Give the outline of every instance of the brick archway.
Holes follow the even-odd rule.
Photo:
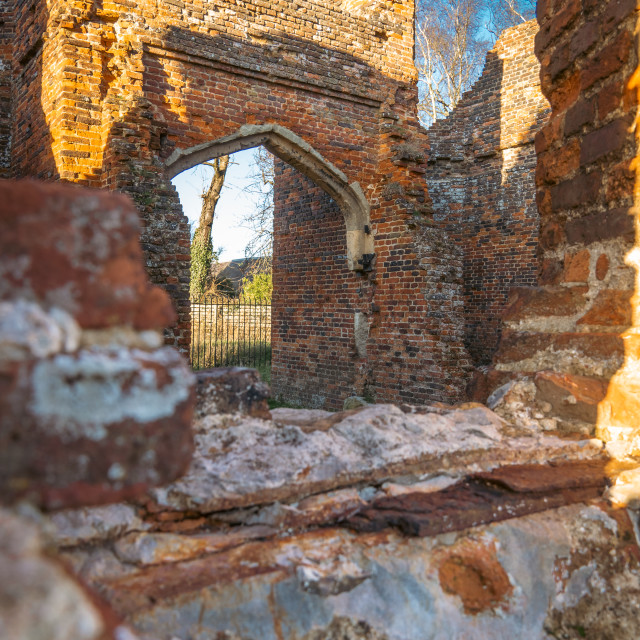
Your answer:
[[[165,332],[166,341],[186,352],[190,346],[189,225],[169,176],[220,153],[263,144],[292,168],[281,171],[281,275],[287,304],[281,339],[300,355],[287,361],[281,391],[309,406],[340,408],[348,395],[361,395],[382,402],[456,401],[464,392],[468,368],[459,316],[461,259],[457,247],[439,227],[425,183],[430,142],[417,122],[413,0],[400,0],[385,8],[377,2],[303,3],[246,1],[222,0],[203,12],[202,3],[141,0],[121,7],[118,3],[35,3],[35,12],[19,10],[10,30],[17,48],[0,56],[20,71],[13,81],[10,174],[65,180],[131,195],[143,221],[140,238],[150,279],[171,294],[177,318]]]
[[[169,179],[188,169],[213,158],[262,145],[273,154],[305,175],[334,199],[344,215],[346,230],[347,262],[350,270],[361,271],[371,262],[374,252],[374,245],[370,219],[370,206],[358,182],[350,182],[345,174],[331,163],[300,137],[281,125],[268,124],[264,125],[244,125],[235,133],[211,142],[204,143],[185,149],[176,149],[165,162],[166,172]]]

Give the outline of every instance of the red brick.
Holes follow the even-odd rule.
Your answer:
[[[518,288],[513,290],[508,305],[503,315],[504,320],[513,322],[529,318],[540,317],[548,317],[568,315],[572,315],[580,311],[585,305],[587,288],[580,286],[572,287]]]
[[[630,201],[635,191],[636,175],[632,167],[632,161],[625,161],[610,168],[610,174],[607,182],[606,197],[608,202],[619,202]]]
[[[576,71],[565,78],[558,83],[554,85],[550,92],[546,94],[553,110],[559,112],[567,109],[576,102],[580,94],[581,88],[580,71]]]
[[[600,121],[605,121],[609,115],[618,109],[623,102],[625,93],[625,83],[617,79],[614,83],[604,86],[597,96],[598,106],[598,116]]]
[[[563,278],[563,282],[586,283],[589,277],[590,263],[590,255],[589,251],[585,249],[565,256],[565,262]]]
[[[605,290],[600,292],[585,315],[578,320],[578,324],[615,327],[620,326],[629,327],[632,323],[631,306],[630,301],[633,291]]]
[[[621,118],[610,123],[588,134],[583,138],[580,162],[583,165],[588,165],[610,153],[621,153],[628,142],[633,142],[633,132],[629,132],[629,118]]]
[[[580,142],[576,139],[572,139],[562,148],[538,155],[538,169],[537,184],[541,184],[542,181],[550,183],[556,183],[563,178],[575,171],[580,165]]]
[[[557,142],[561,135],[563,120],[556,117],[551,117],[548,123],[544,125],[535,137],[535,149],[536,153],[540,154],[549,149]]]
[[[593,242],[612,239],[619,237],[631,242],[635,237],[634,217],[632,212],[624,207],[575,219],[566,223],[565,230],[567,241],[571,244],[589,244]]]
[[[634,14],[640,7],[637,0],[609,0],[602,15],[602,27],[603,33],[608,33],[616,27],[627,18]]]
[[[552,249],[558,246],[564,240],[564,236],[562,228],[560,224],[554,220],[544,221],[541,226],[540,239],[540,244],[543,249]]]
[[[601,254],[598,258],[596,264],[596,275],[597,279],[602,281],[606,276],[608,272],[609,268],[609,257],[605,254]]]
[[[556,258],[548,258],[543,260],[540,272],[539,281],[540,285],[558,284],[563,270],[562,263]]]
[[[572,61],[577,59],[586,51],[592,47],[597,41],[600,34],[600,29],[598,21],[588,21],[573,34],[570,41],[568,53]]]
[[[580,13],[582,9],[582,5],[581,0],[567,0],[559,5],[560,10],[555,13],[552,20],[545,22],[545,24],[536,37],[535,47],[537,55],[549,46],[550,42],[560,35],[573,21]]]
[[[631,36],[627,31],[623,31],[613,42],[601,50],[595,58],[587,65],[583,68],[580,86],[583,91],[589,88],[596,82],[612,75],[623,67],[629,59],[633,44],[633,40]]]
[[[602,173],[597,170],[587,174],[582,173],[570,180],[561,183],[551,188],[551,200],[552,206],[555,210],[570,209],[586,203],[592,203],[596,201],[602,185]]]
[[[583,126],[592,124],[595,120],[596,115],[595,102],[594,100],[581,99],[572,107],[568,110],[565,118],[564,131],[565,136],[569,136],[581,130]]]
[[[625,348],[622,338],[616,334],[606,333],[536,333],[505,330],[502,334],[499,350],[496,356],[496,361],[503,363],[513,363],[534,358],[538,354],[546,350],[570,350],[579,354],[579,358],[606,359],[618,356],[621,360],[625,353]]]

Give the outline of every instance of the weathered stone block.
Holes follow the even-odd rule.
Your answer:
[[[81,192],[73,186],[44,184],[32,181],[0,181],[0,199],[3,203],[0,216],[0,300],[23,299],[39,303],[46,309],[56,307],[69,313],[82,328],[101,328],[127,324],[137,329],[161,329],[174,321],[175,317],[168,294],[149,283],[139,242],[140,226],[138,216],[131,202],[122,195],[100,191]]]
[[[599,159],[608,154],[621,151],[629,139],[629,127],[630,123],[628,118],[620,118],[588,134],[583,138],[580,159],[580,165],[587,165]]]
[[[595,170],[590,173],[586,174],[581,173],[572,179],[561,183],[551,188],[551,202],[554,209],[567,209],[574,208],[582,204],[591,202],[595,200],[599,192],[602,185],[602,172]]]
[[[622,337],[611,333],[538,333],[503,330],[500,346],[496,356],[496,362],[503,364],[517,363],[527,360],[534,360],[536,356],[547,350],[553,351],[560,359],[560,352],[569,352],[574,353],[577,361],[588,359],[596,361],[613,358],[620,364],[626,352]]]
[[[552,183],[556,183],[577,169],[580,165],[580,145],[578,141],[574,139],[561,149],[547,152],[538,156],[538,184],[542,181]]]
[[[595,299],[587,313],[576,322],[580,325],[591,325],[628,328],[632,322],[631,304],[630,301],[634,291],[624,291],[608,289],[600,292]]]
[[[257,417],[270,418],[267,400],[270,394],[269,386],[262,381],[257,371],[253,369],[233,367],[219,369],[201,370],[196,373],[196,418],[219,413],[239,413]]]
[[[632,640],[636,637],[636,604],[640,595],[639,567],[632,520],[627,511],[596,504],[578,504],[430,538],[407,538],[391,530],[374,533],[353,533],[337,526],[254,542],[184,562],[143,567],[132,574],[106,581],[103,587],[114,607],[133,624],[166,640],[200,633],[212,637],[276,638],[314,640],[422,640],[426,637],[512,637],[545,638],[551,629],[559,637],[579,637],[577,626],[593,637]],[[558,484],[554,496],[568,490]],[[425,629],[438,631],[425,636]]]
[[[582,91],[586,90],[599,80],[611,75],[620,70],[629,58],[632,44],[632,36],[628,31],[624,30],[610,44],[602,49],[589,65],[586,65],[582,71],[580,87]]]
[[[522,287],[513,289],[508,306],[503,315],[503,319],[508,322],[513,322],[534,317],[544,317],[570,315],[577,313],[586,303],[585,295],[587,291],[587,287],[576,286],[572,287],[557,287],[537,288],[533,287],[527,288]]]
[[[578,132],[584,125],[592,123],[595,118],[595,100],[582,99],[568,110],[565,118],[564,135],[571,135]]]
[[[186,469],[192,453],[191,419],[193,403],[192,376],[182,357],[170,347],[150,352],[125,349],[94,348],[69,354],[60,354],[38,360],[4,363],[0,371],[0,484],[3,501],[27,497],[50,508],[110,502],[141,494],[146,488],[171,481]]]
[[[619,237],[629,240],[634,240],[634,224],[633,211],[628,208],[619,208],[574,219],[567,222],[565,226],[567,241],[572,244],[589,244],[593,242]]]
[[[444,455],[449,473],[459,472],[473,463],[481,465],[516,464],[524,458],[528,461],[555,458],[561,450],[561,456],[571,456],[573,444],[553,438],[509,438],[510,431],[500,418],[483,406],[472,405],[459,409],[428,407],[420,408],[374,405],[357,410],[335,414],[330,418],[320,419],[316,425],[308,424],[308,412],[303,412],[303,426],[296,425],[295,415],[291,420],[278,418],[279,425],[246,417],[242,423],[230,416],[205,416],[195,422],[197,450],[189,471],[172,485],[150,490],[149,510],[202,513],[240,508],[277,501],[288,502],[321,492],[417,471],[423,475],[439,469]],[[588,446],[580,449],[580,459],[597,459],[601,448]]]

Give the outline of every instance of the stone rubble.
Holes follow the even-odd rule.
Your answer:
[[[581,627],[598,637],[636,638],[630,615],[640,598],[640,555],[636,540],[636,514],[607,506],[601,495],[610,481],[612,461],[601,441],[591,439],[561,439],[529,426],[526,430],[506,423],[484,406],[412,408],[377,405],[336,414],[311,410],[274,409],[272,421],[243,414],[238,407],[247,406],[237,389],[251,386],[253,372],[235,369],[225,376],[201,377],[199,397],[206,398],[206,384],[212,384],[231,413],[211,415],[196,410],[194,460],[185,477],[129,504],[60,511],[50,517],[62,556],[136,631],[165,640],[194,638],[339,640],[345,637],[392,640],[506,637],[559,638],[580,636]],[[625,589],[623,619],[614,613],[615,589]],[[594,589],[606,591],[602,602],[594,602]],[[100,518],[109,524],[96,531]],[[79,534],[69,536],[69,522]]]
[[[196,382],[176,352],[162,348],[162,329],[176,320],[166,293],[148,283],[139,242],[140,226],[131,204],[118,195],[29,182],[0,182],[0,569],[0,637],[24,639],[140,640],[435,640],[457,638],[606,639],[637,640],[640,597],[638,326],[635,240],[638,77],[636,2],[539,1],[536,47],[541,64],[541,87],[553,111],[535,139],[539,241],[526,246],[542,258],[534,287],[513,290],[496,357],[475,376],[476,400],[491,396],[490,408],[475,405],[415,407],[379,404],[337,414],[266,410],[267,388],[246,369],[203,373]],[[459,398],[467,372],[462,315],[465,257],[448,234],[432,226],[435,204],[424,188],[428,141],[415,122],[412,31],[414,3],[344,0],[339,10],[313,2],[277,3],[289,25],[304,8],[303,32],[317,25],[310,7],[319,9],[331,30],[312,35],[336,50],[299,66],[297,53],[271,35],[275,21],[253,1],[238,14],[202,13],[196,3],[68,2],[3,5],[0,32],[12,46],[1,48],[3,88],[15,85],[15,99],[2,102],[0,136],[6,142],[6,109],[26,104],[33,121],[17,116],[13,151],[1,155],[3,173],[16,156],[19,171],[131,191],[145,215],[143,242],[153,279],[172,287],[180,318],[170,338],[182,347],[188,344],[188,229],[163,171],[176,144],[215,141],[266,113],[309,140],[363,184],[376,244],[366,285],[358,286],[359,340],[340,343],[344,370],[326,390],[313,378],[307,390],[316,405],[334,406],[343,392],[418,400]],[[257,81],[270,83],[247,113],[230,101],[215,122],[194,115],[191,102],[196,96],[253,92]],[[88,107],[103,115],[97,136],[69,137],[58,124],[87,118]],[[500,194],[517,165],[517,140],[501,140]],[[53,69],[63,51],[84,68],[74,80],[61,80],[68,67],[57,67],[44,96],[39,75]],[[354,85],[346,92],[327,69],[338,68],[330,54],[354,71]],[[354,45],[341,25],[363,29],[356,39],[374,73],[351,54]],[[245,62],[243,80],[230,82],[216,55],[236,69]],[[242,21],[238,42],[210,36]],[[274,49],[266,70],[257,67],[269,38]],[[184,82],[195,57],[203,83]],[[354,292],[358,273],[331,281]],[[290,291],[307,290],[310,281],[295,275]],[[288,55],[293,76],[275,78]],[[314,270],[318,283],[343,272]],[[478,157],[478,184],[485,185],[482,169],[490,156]],[[334,148],[336,130],[354,149]],[[88,67],[97,81],[83,92]],[[331,128],[318,135],[316,115]],[[355,315],[350,311],[343,324],[351,332]],[[160,20],[178,29],[160,32]],[[299,361],[315,365],[303,349]],[[309,237],[293,228],[289,238]]]
[[[0,583],[0,637],[9,640],[34,640],[38,639],[57,640],[137,640],[138,636],[127,627],[118,623],[118,618],[105,602],[101,601],[80,581],[72,575],[65,564],[52,555],[37,521],[0,508],[0,575],[4,576]]]

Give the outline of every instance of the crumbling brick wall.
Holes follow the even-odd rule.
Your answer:
[[[462,252],[443,231],[429,224],[427,205],[407,221],[373,217],[372,224],[376,239],[376,264],[366,279],[345,267],[344,219],[335,202],[312,182],[285,164],[278,161],[275,181],[272,342],[273,351],[272,386],[276,397],[303,406],[339,409],[348,395],[359,394],[370,400],[424,403],[437,399],[455,401],[462,398],[470,365],[463,342]],[[408,188],[392,181],[385,197],[401,200]]]
[[[501,316],[512,286],[534,286],[537,281],[537,248],[539,223],[535,197],[535,158],[534,138],[548,114],[548,104],[539,88],[539,64],[535,56],[533,42],[538,26],[535,20],[506,30],[488,55],[482,76],[447,118],[436,122],[429,130],[430,153],[427,183],[434,208],[434,219],[443,226],[464,252],[464,289],[465,343],[476,366],[490,364],[500,336]]]
[[[117,194],[83,191],[62,184],[48,185],[29,180],[15,182],[0,180],[0,447],[0,493],[7,502],[23,498],[51,508],[82,504],[97,504],[142,495],[146,488],[175,478],[184,472],[192,453],[193,378],[186,362],[174,348],[162,346],[162,328],[175,319],[168,294],[149,283],[139,243],[139,219],[129,199]]]
[[[362,277],[347,268],[344,217],[337,205],[328,195],[302,174],[277,160],[275,177],[273,278],[274,290],[272,305],[272,390],[277,397],[299,406],[341,409],[344,398],[355,392],[356,372],[354,362],[357,355],[354,333],[354,318],[359,309],[359,297],[355,290],[362,285]]]
[[[515,290],[505,315],[505,328],[493,371],[489,375],[488,391],[513,376],[529,375],[535,380],[534,394],[539,411],[566,430],[591,430],[597,422],[599,434],[607,439],[623,440],[634,433],[639,412],[636,355],[637,292],[635,288],[637,208],[637,140],[634,131],[638,100],[636,33],[638,17],[635,2],[586,0],[566,3],[545,0],[538,3],[539,32],[535,46],[542,65],[542,88],[552,107],[551,118],[536,138],[537,164],[537,201],[541,219],[540,245],[542,254],[539,287]]]
[[[0,2],[0,178],[11,177],[11,144],[12,122],[12,72],[14,25],[13,4],[7,0]]]
[[[431,211],[423,179],[426,142],[416,120],[416,76],[413,64],[413,0],[324,3],[307,0],[296,2],[221,2],[212,7],[195,0],[189,2],[104,0],[98,3],[66,0],[38,3],[33,13],[29,3],[15,0],[17,33],[13,66],[14,100],[12,170],[16,176],[30,175],[123,191],[133,196],[144,221],[141,239],[151,280],[170,292],[179,317],[166,339],[186,351],[189,344],[189,230],[174,188],[170,184],[169,164],[195,148],[234,135],[245,125],[276,124],[295,134],[344,176],[344,183],[361,187],[376,258],[366,260],[372,271],[350,275],[348,308],[355,310],[345,343],[355,344],[355,332],[369,336],[367,348],[338,367],[348,367],[351,386],[341,388],[340,396],[364,392],[379,400],[454,401],[462,394],[466,356],[453,332],[440,341],[439,320],[431,314],[434,302],[423,288],[428,281],[420,265],[435,249],[419,232]],[[344,237],[326,250],[344,256]],[[438,296],[458,295],[439,281]]]

